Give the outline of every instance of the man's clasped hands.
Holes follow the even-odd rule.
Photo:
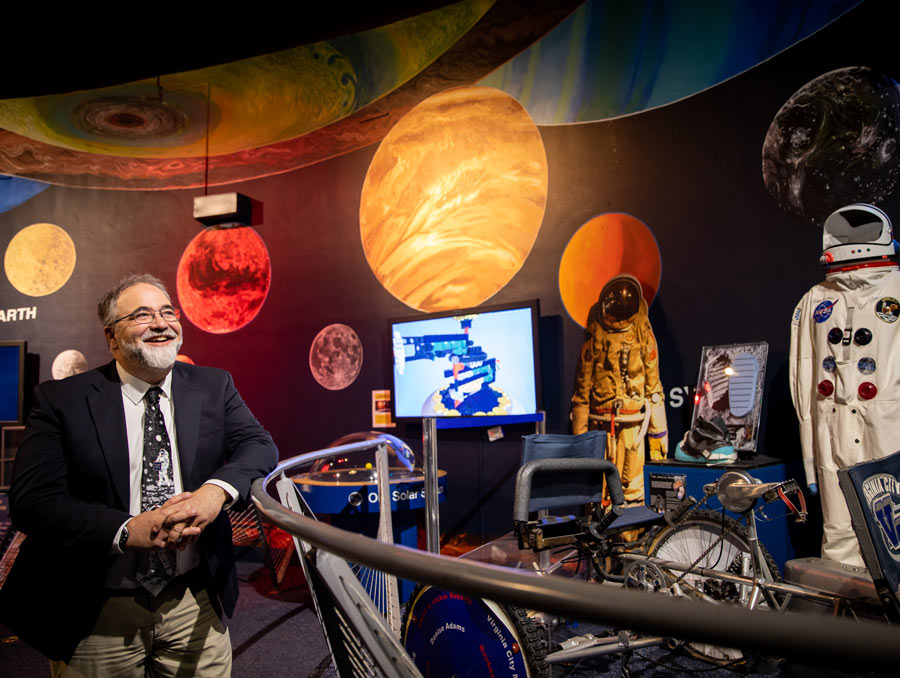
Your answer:
[[[195,541],[203,531],[220,513],[223,506],[231,497],[218,485],[208,483],[193,492],[183,492],[170,498],[160,508],[140,513],[127,522],[128,534],[126,549],[147,550],[158,548],[182,550]]]

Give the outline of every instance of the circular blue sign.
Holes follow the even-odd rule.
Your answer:
[[[423,676],[493,677],[520,678],[530,675],[523,650],[514,624],[502,606],[487,600],[430,587],[423,587],[410,600],[402,634],[402,642]]]

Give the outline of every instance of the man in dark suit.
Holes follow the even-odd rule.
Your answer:
[[[11,520],[27,537],[0,596],[0,616],[9,629],[51,658],[54,676],[144,676],[145,669],[150,675],[219,676],[230,675],[231,645],[220,615],[233,613],[237,595],[230,526],[222,508],[247,497],[252,480],[269,472],[277,462],[277,448],[243,402],[227,372],[175,362],[183,334],[178,316],[161,281],[151,276],[128,276],[102,298],[98,310],[114,361],[96,370],[39,386],[16,464],[10,495]]]

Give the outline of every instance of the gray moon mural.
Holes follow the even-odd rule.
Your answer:
[[[86,358],[80,351],[73,349],[69,349],[61,352],[54,358],[51,368],[52,377],[57,380],[85,372],[88,368],[88,364]]]
[[[338,323],[327,326],[319,332],[313,341],[310,349],[309,360],[310,371],[319,384],[328,390],[341,390],[352,384],[360,372],[363,360],[363,347],[357,334],[352,328],[343,324]]]
[[[763,147],[762,175],[767,189],[782,210],[801,221],[820,225],[829,214],[839,207],[855,202],[879,203],[893,191],[900,177],[900,85],[888,76],[867,67],[847,67],[824,74],[809,82],[792,95],[777,113],[768,130]]]

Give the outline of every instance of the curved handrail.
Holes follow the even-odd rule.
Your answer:
[[[346,559],[405,578],[472,595],[573,618],[689,640],[696,640],[726,646],[754,649],[770,656],[790,657],[859,667],[896,666],[900,663],[900,630],[870,621],[853,622],[816,616],[754,612],[734,606],[718,606],[682,598],[656,596],[564,578],[544,577],[504,567],[458,559],[387,544],[310,519],[287,510],[268,494],[267,488],[276,477],[332,454],[368,449],[382,443],[377,439],[300,455],[282,462],[266,478],[253,481],[251,498],[267,520],[316,547]]]

